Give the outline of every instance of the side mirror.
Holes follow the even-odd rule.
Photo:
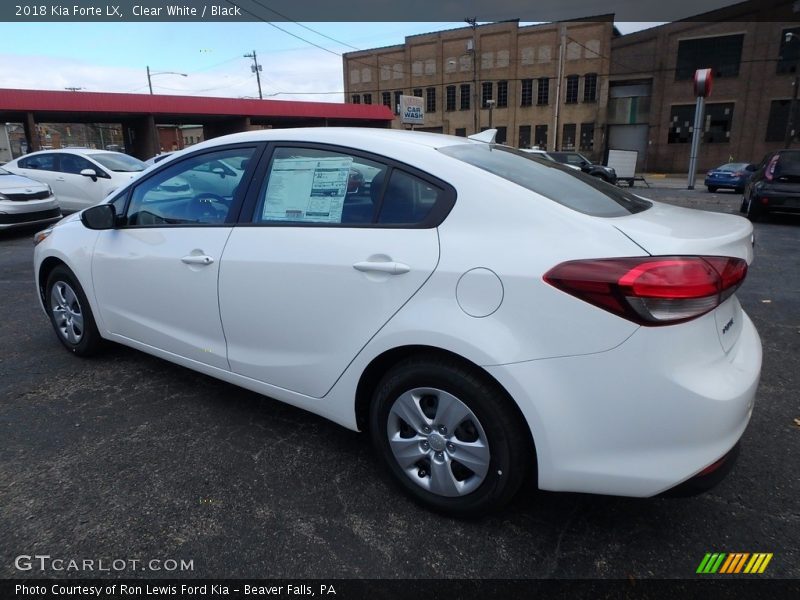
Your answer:
[[[757,170],[757,166],[753,164],[748,164],[745,168],[746,171],[748,171],[752,172]]]
[[[226,175],[225,169],[221,167],[216,167],[212,169],[213,173],[217,174],[220,178],[224,179]]]
[[[87,209],[82,212],[80,218],[83,225],[89,229],[96,230],[106,230],[114,228],[116,217],[115,208],[113,204],[100,204]]]
[[[87,177],[90,177],[93,181],[97,181],[98,176],[95,170],[90,168],[88,168],[80,171],[80,175]]]

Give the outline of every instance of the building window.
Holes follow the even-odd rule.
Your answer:
[[[383,105],[388,107],[391,108],[391,92],[382,92],[382,101]]]
[[[777,74],[790,74],[796,72],[798,61],[800,61],[800,27],[797,28],[785,29],[781,32],[780,46],[777,66],[776,71]],[[787,41],[785,36],[789,33],[793,33],[796,37],[792,37]]]
[[[423,97],[423,90],[420,88],[416,88],[414,89],[413,90],[413,95],[416,97]]]
[[[546,149],[548,141],[547,142],[547,137],[548,125],[536,125],[534,131],[534,146],[540,149]]]
[[[597,98],[597,74],[591,73],[593,74],[586,74],[584,77],[584,85],[583,102],[596,102]]]
[[[460,110],[470,110],[470,84],[460,84]]]
[[[426,89],[426,112],[432,113],[436,111],[436,88],[431,87]]]
[[[395,91],[394,94],[394,107],[393,107],[395,114],[399,114],[400,108],[399,109],[400,104],[400,100],[403,93],[402,91]]]
[[[456,108],[456,87],[452,85],[446,87],[446,111],[454,111]]]
[[[566,77],[566,90],[565,103],[569,104],[578,102],[578,93],[579,75],[570,75]]]
[[[495,143],[500,144],[505,144],[507,140],[507,126],[497,126],[497,132],[495,138]]]
[[[739,74],[744,34],[726,36],[720,36],[679,41],[675,80],[684,80],[693,79],[696,69],[711,68],[715,77],[735,77]]]
[[[733,117],[734,103],[707,103],[705,107],[703,123],[703,143],[726,143],[730,141],[730,135]]]
[[[782,100],[774,100],[771,102],[766,134],[765,142],[783,142],[785,138],[791,104],[791,100],[784,99]],[[796,124],[795,130],[796,134],[800,128]]]
[[[508,106],[508,81],[499,81],[497,84],[497,108],[503,108]]]
[[[672,105],[671,110],[668,137],[668,144],[679,143],[689,143],[691,140],[695,109],[695,105]]]
[[[702,139],[704,143],[722,143],[729,142],[732,123],[734,103],[707,103],[705,107],[702,123]],[[692,137],[695,109],[695,105],[675,105],[671,107],[670,126],[668,137],[668,143],[690,143]]]
[[[355,94],[353,95],[352,96],[352,103],[355,104],[360,104],[360,96],[359,94]]]
[[[549,104],[549,78],[538,78],[537,99],[537,105],[541,106]]]
[[[488,100],[493,99],[493,83],[489,82],[482,83],[482,88],[481,105],[484,109],[488,107]]]
[[[532,97],[533,79],[523,79],[521,82],[521,101],[520,106],[532,106]]]
[[[566,122],[563,126],[562,133],[561,150],[566,151],[571,151],[575,150],[576,124],[566,124]]]
[[[373,104],[372,103],[372,94],[370,93],[366,93],[364,94],[363,95],[363,103],[369,105]]]
[[[456,128],[455,131],[455,135],[461,137],[466,137],[466,128]]]
[[[531,125],[519,125],[518,146],[520,148],[529,148],[531,144]]]
[[[594,132],[595,124],[593,123],[582,123],[580,126],[580,135],[579,150],[593,152]]]

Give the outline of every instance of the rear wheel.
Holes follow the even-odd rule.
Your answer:
[[[47,281],[45,300],[48,314],[59,341],[69,350],[79,356],[88,356],[96,352],[102,341],[97,329],[88,301],[80,285],[72,272],[66,266],[57,266],[50,274]]]
[[[477,516],[498,509],[507,503],[519,489],[534,464],[527,428],[503,390],[476,369],[469,368],[454,360],[432,356],[409,359],[398,364],[383,377],[374,394],[370,416],[370,427],[373,444],[397,482],[410,495],[432,509],[454,516]]]
[[[746,217],[752,222],[756,222],[761,219],[764,214],[762,207],[754,201],[752,195],[748,198],[745,209]]]

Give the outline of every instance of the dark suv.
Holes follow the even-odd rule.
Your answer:
[[[598,177],[609,183],[615,184],[617,180],[617,175],[614,169],[609,167],[593,163],[589,159],[577,152],[570,152],[560,151],[558,152],[548,152],[547,154],[559,163],[566,164],[580,168],[580,170],[592,176]]]
[[[779,150],[767,154],[758,166],[748,165],[747,170],[752,170],[753,174],[745,187],[741,209],[751,221],[755,221],[769,212],[773,211],[800,212],[800,150]]]

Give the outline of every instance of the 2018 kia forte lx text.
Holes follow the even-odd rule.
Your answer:
[[[735,296],[753,257],[752,225],[744,218],[673,207],[644,199],[563,166],[505,147],[434,134],[386,130],[322,128],[249,132],[213,139],[154,167],[101,203],[36,235],[35,278],[42,304],[63,346],[80,356],[92,354],[103,340],[115,341],[319,414],[349,428],[368,430],[379,456],[400,486],[425,505],[453,515],[476,515],[498,508],[511,499],[528,476],[542,489],[648,497],[725,472],[749,420],[760,374],[761,346],[757,332]],[[203,192],[170,182],[190,180],[195,172],[213,174]]]

